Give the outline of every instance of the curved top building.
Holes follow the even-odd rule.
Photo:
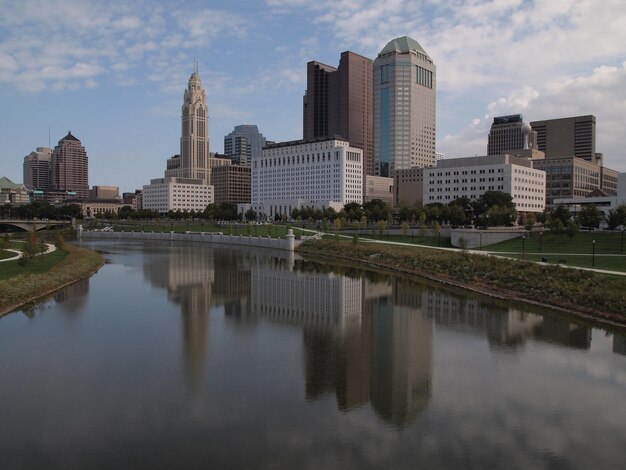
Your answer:
[[[434,62],[417,41],[409,37],[405,36],[391,40],[380,52],[374,62],[374,142],[375,174],[382,176],[390,176],[392,170],[420,167],[434,166],[436,161],[435,150],[436,122],[436,68]]]

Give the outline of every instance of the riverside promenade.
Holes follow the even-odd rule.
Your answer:
[[[128,232],[98,231],[84,230],[79,225],[78,232],[79,239],[119,239],[177,241],[195,242],[206,243],[257,247],[284,250],[292,252],[306,240],[296,240],[292,230],[290,229],[284,238],[279,238],[238,235],[225,235],[221,233],[207,232]]]

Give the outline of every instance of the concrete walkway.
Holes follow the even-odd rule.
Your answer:
[[[8,251],[16,254],[16,256],[0,260],[0,263],[5,262],[17,260],[17,259],[21,258],[23,254],[22,251],[14,249],[7,249],[4,251]],[[46,251],[42,254],[48,254],[53,252],[57,250],[54,244],[45,243],[46,247]],[[40,254],[35,255],[39,257]]]
[[[391,245],[415,247],[445,251],[458,252],[464,251],[459,248],[440,247],[410,243],[359,238],[359,242],[384,244]],[[518,255],[521,253],[515,252],[493,252],[482,250],[466,250],[466,253],[478,255],[493,256],[509,259],[519,260],[519,258],[515,258],[505,255]],[[619,276],[626,276],[626,272],[606,270],[591,268],[579,267],[559,264],[560,267],[571,269],[575,269]],[[568,256],[573,255],[568,253],[525,253],[528,255],[530,254],[548,256]],[[546,266],[555,266],[555,264],[527,260],[527,261]],[[341,238],[351,239],[351,236],[343,235],[337,235]],[[320,233],[315,230],[305,229],[300,230],[317,233]],[[614,254],[612,255],[595,255],[598,256],[626,256]],[[575,254],[581,256],[588,256],[591,254]]]

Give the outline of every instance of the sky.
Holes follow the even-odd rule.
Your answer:
[[[55,145],[69,130],[84,143],[89,159],[89,185],[118,185],[121,191],[132,191],[163,175],[166,159],[179,151],[182,96],[196,59],[207,96],[211,152],[223,152],[223,137],[237,124],[256,124],[267,139],[277,141],[302,138],[302,96],[306,87],[306,63],[312,59],[336,66],[342,51],[350,50],[374,59],[388,41],[406,34],[419,42],[437,66],[437,150],[445,153],[447,158],[485,154],[489,129],[493,116],[522,113],[526,122],[592,113],[597,119],[597,151],[604,153],[606,166],[626,172],[626,2],[622,0],[315,0],[167,0],[0,0],[0,175],[22,183],[22,158],[39,146]]]

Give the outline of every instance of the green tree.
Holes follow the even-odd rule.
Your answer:
[[[437,221],[435,221],[433,225],[433,229],[438,238],[438,245],[440,244],[441,226],[439,222]]]
[[[569,221],[568,221],[567,225],[564,230],[566,234],[567,234],[569,238],[573,238],[576,233],[578,233],[579,229],[579,227],[575,220],[571,220]]]
[[[216,205],[213,203],[207,205],[203,212],[205,218],[209,220],[213,220],[215,219]]]
[[[346,216],[349,221],[356,221],[360,220],[363,215],[363,209],[360,203],[354,202],[349,203],[345,204],[342,210],[345,212]]]
[[[407,221],[403,221],[401,225],[401,229],[403,237],[403,239],[406,239],[410,226],[408,222]]]
[[[322,230],[324,233],[328,232],[329,227],[329,223],[327,218],[323,218],[322,223]]]
[[[564,228],[571,219],[571,213],[569,209],[563,204],[559,204],[549,213],[549,219],[557,219],[561,221]]]
[[[577,222],[583,227],[593,227],[597,228],[604,219],[603,213],[599,210],[595,204],[590,204],[582,207],[580,211],[577,216]]]
[[[387,226],[387,221],[385,220],[378,220],[377,225],[377,232],[380,238],[382,238],[384,234],[384,232]]]
[[[448,209],[448,220],[450,224],[456,226],[464,224],[466,216],[464,211],[460,205],[451,205]]]
[[[126,206],[122,206],[118,211],[118,217],[121,219],[126,219],[131,218],[134,212],[135,212],[132,208],[131,206],[127,205]]]
[[[381,220],[387,220],[392,211],[390,206],[385,202],[380,199],[374,199],[363,204],[363,209],[366,216],[368,220],[378,221]]]
[[[59,234],[56,239],[55,243],[55,247],[61,252],[66,254],[67,252],[68,254],[68,248],[66,243],[62,235],[60,234]]]
[[[610,209],[606,217],[606,222],[609,230],[614,230],[620,226],[626,226],[626,204],[622,204],[615,209]]]
[[[549,218],[546,224],[546,227],[551,231],[558,234],[558,233],[562,233],[564,231],[565,227],[562,221],[558,218]]]
[[[422,210],[419,214],[420,233],[422,237],[425,237],[426,233],[426,223],[427,217],[426,212]]]
[[[245,219],[249,221],[255,221],[257,218],[257,213],[251,208],[245,212]]]
[[[8,234],[6,234],[1,238],[0,239],[0,250],[4,250],[10,247],[10,239]]]

